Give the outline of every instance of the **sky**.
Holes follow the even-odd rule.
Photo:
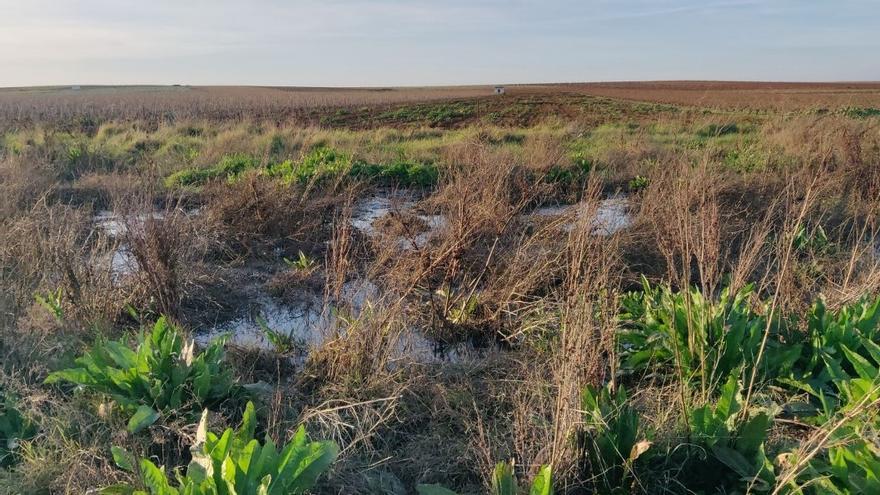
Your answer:
[[[287,0],[0,0],[0,86],[75,84],[145,84],[333,86],[388,86],[646,80],[880,81],[880,0]]]

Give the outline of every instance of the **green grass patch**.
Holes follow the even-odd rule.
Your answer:
[[[194,168],[181,170],[170,175],[165,179],[165,186],[169,188],[202,185],[210,181],[220,179],[235,180],[241,176],[245,171],[256,168],[260,163],[253,157],[242,154],[226,155],[219,163],[212,167],[206,168]]]

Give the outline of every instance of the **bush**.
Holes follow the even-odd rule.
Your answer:
[[[364,178],[387,185],[393,185],[407,187],[430,187],[437,183],[439,176],[439,172],[436,166],[432,164],[412,163],[399,161],[387,165],[381,164],[374,164],[358,161],[353,166],[351,170],[351,176],[357,178]]]
[[[279,178],[287,183],[303,183],[322,180],[343,175],[349,172],[352,166],[353,160],[351,155],[325,146],[319,146],[310,151],[296,164],[290,161],[286,161],[282,163],[269,166],[266,170],[267,176]]]
[[[190,411],[216,404],[232,395],[237,388],[230,370],[224,367],[224,340],[215,340],[203,353],[194,354],[194,342],[184,343],[180,330],[172,325],[163,317],[158,320],[149,333],[139,333],[136,350],[130,349],[124,341],[100,341],[76,361],[79,367],[53,372],[46,380],[46,384],[64,381],[77,384],[89,390],[110,396],[126,411],[132,415],[129,421],[129,431],[136,432],[155,422],[162,412]]]

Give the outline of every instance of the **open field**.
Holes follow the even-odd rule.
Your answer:
[[[538,107],[540,119],[564,108],[566,117],[598,96],[636,102],[676,105],[698,109],[803,112],[836,112],[845,111],[875,115],[880,105],[880,83],[754,83],[732,82],[622,82],[603,83],[506,86],[507,95],[500,98],[492,95],[492,86],[474,86],[407,88],[202,87],[194,86],[106,86],[23,88],[0,88],[0,115],[4,126],[64,121],[76,118],[161,120],[198,119],[247,119],[327,125],[342,124],[359,127],[397,124],[382,117],[408,105],[450,101],[478,116],[490,120],[497,114],[523,113],[523,107]],[[595,109],[588,109],[583,113],[595,115]]]
[[[270,493],[409,494],[488,493],[514,495],[513,483],[543,494],[880,493],[880,84],[708,83],[688,82],[508,86],[505,96],[490,96],[491,87],[380,89],[141,87],[0,89],[0,494],[12,493],[177,493],[223,493],[213,482],[253,495],[262,481]],[[272,456],[266,439],[287,450],[288,456]]]

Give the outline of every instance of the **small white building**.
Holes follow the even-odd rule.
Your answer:
[[[505,94],[505,87],[503,86],[495,86],[494,89],[494,94],[498,95],[502,95]]]
[[[79,85],[73,85],[69,88],[72,90],[77,91],[81,89],[81,86]]]

